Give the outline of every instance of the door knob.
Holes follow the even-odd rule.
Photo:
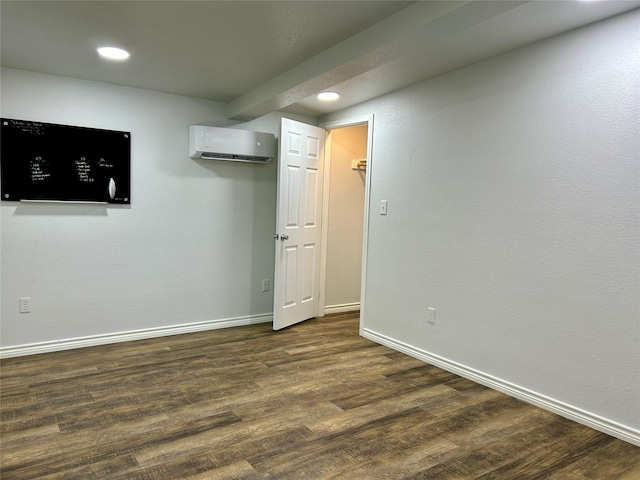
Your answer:
[[[277,233],[273,235],[274,239],[278,240],[279,238],[279,233],[278,235]]]
[[[282,241],[290,239],[289,238],[289,236],[285,234],[282,234],[280,237]]]

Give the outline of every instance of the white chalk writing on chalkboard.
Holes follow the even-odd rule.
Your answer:
[[[101,157],[100,156],[98,163],[99,167],[106,168],[114,168],[114,165],[111,163],[107,162],[107,160]]]
[[[32,199],[62,201],[95,201],[130,204],[130,142],[131,134],[127,132],[4,118],[0,119],[0,201],[14,201],[22,199]],[[105,187],[111,178],[117,187],[113,193]]]
[[[39,136],[44,134],[46,129],[45,125],[41,123],[17,120],[12,120],[12,126],[16,127],[26,133],[35,135]],[[10,124],[5,121],[5,126]]]
[[[44,181],[51,176],[49,161],[40,156],[38,156],[30,160],[30,170],[31,180],[35,182],[40,182]]]
[[[89,160],[83,155],[80,159],[76,159],[75,162],[77,177],[79,182],[88,183],[92,183],[96,181],[91,174],[91,164]]]

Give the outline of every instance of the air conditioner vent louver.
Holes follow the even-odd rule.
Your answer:
[[[201,158],[206,159],[218,160],[239,161],[259,163],[266,163],[271,159],[268,157],[264,157],[245,155],[226,154],[222,153],[203,152],[201,155]]]
[[[274,134],[235,129],[189,125],[189,157],[197,159],[217,160],[265,164],[275,157],[275,139]]]

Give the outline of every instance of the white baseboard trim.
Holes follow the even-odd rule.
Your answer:
[[[632,444],[640,447],[640,431],[557,400],[471,368],[425,351],[365,328],[362,332],[362,336],[368,339],[468,379],[562,416]]]
[[[360,302],[355,303],[342,304],[338,305],[326,306],[324,310],[325,315],[357,311],[361,310],[360,309]]]
[[[123,332],[66,339],[7,347],[0,347],[0,359],[60,351],[129,341],[145,339],[189,333],[240,326],[269,322],[273,322],[273,313],[256,315],[190,323],[164,327],[160,327]]]

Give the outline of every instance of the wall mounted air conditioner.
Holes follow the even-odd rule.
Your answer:
[[[242,130],[194,125],[189,125],[189,156],[194,159],[206,159],[258,163],[268,163],[275,155],[275,139],[274,134]]]

